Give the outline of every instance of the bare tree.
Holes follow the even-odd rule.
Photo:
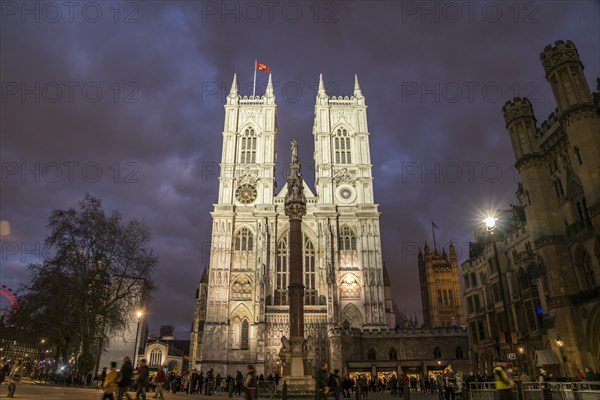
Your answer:
[[[49,233],[45,243],[51,254],[42,264],[33,264],[29,266],[32,277],[31,283],[26,287],[21,297],[23,305],[19,312],[38,330],[43,330],[51,340],[64,360],[74,354],[79,360],[80,372],[87,372],[93,368],[93,360],[99,356],[103,346],[112,334],[124,330],[130,322],[132,310],[145,303],[153,289],[152,274],[157,264],[157,259],[149,248],[150,234],[145,224],[136,220],[125,221],[117,210],[107,215],[99,199],[87,194],[76,209],[55,210],[51,213],[48,225]]]

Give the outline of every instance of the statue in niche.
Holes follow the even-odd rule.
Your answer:
[[[289,351],[290,349],[290,343],[286,336],[282,336],[281,338],[282,350],[284,352]]]

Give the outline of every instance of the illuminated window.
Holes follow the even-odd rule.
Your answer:
[[[236,234],[235,245],[235,251],[253,251],[253,236],[248,228],[243,228]]]
[[[351,228],[347,226],[343,226],[340,231],[339,242],[339,249],[342,251],[356,251],[356,237],[354,233]]]
[[[245,164],[250,164],[256,162],[256,138],[254,129],[248,127],[245,131],[241,138],[240,163]]]
[[[306,305],[318,305],[320,300],[318,293],[317,285],[316,262],[316,253],[315,248],[311,240],[305,235],[303,235],[304,239],[303,250],[303,264],[305,293],[304,300]],[[274,302],[275,305],[288,305],[287,295],[289,262],[288,255],[288,238],[285,234],[284,237],[279,241],[277,249],[276,270],[276,280]]]
[[[149,366],[161,366],[162,364],[162,352],[159,348],[155,348],[151,350]]]
[[[276,281],[275,298],[274,305],[287,305],[287,288],[288,284],[287,279],[287,267],[288,263],[287,242],[287,235],[283,235],[285,236],[279,241],[277,250],[276,269]]]
[[[314,246],[308,237],[304,234],[304,274],[305,296],[305,305],[317,305],[318,294],[316,284],[315,251]]]
[[[334,143],[335,157],[336,163],[341,164],[347,164],[351,163],[350,138],[346,129],[338,129],[334,138]]]

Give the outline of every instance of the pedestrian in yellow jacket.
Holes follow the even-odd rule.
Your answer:
[[[509,375],[506,370],[508,366],[507,362],[503,360],[496,360],[495,363],[496,365],[493,371],[497,391],[498,391],[500,400],[512,400],[512,388],[514,383]]]
[[[114,400],[114,393],[118,391],[118,374],[116,370],[116,362],[111,362],[109,371],[106,376],[104,383],[104,392],[102,400]]]

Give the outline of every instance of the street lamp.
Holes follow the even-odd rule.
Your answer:
[[[564,370],[564,375],[566,379],[568,375],[567,371],[566,358],[563,352],[564,341],[559,337],[561,336],[557,336],[556,341],[556,343],[560,350],[561,357]]]
[[[519,347],[518,349],[520,361],[521,361],[521,371],[527,374],[527,365],[526,360],[524,355],[525,351],[524,347]]]
[[[487,217],[483,219],[483,221],[489,234],[489,237],[492,243],[494,262],[495,263],[498,275],[499,288],[504,311],[504,316],[506,321],[505,332],[505,340],[509,345],[510,352],[513,353],[514,351],[512,340],[512,336],[511,321],[504,288],[503,276],[500,265],[496,241],[493,236],[495,231],[497,218],[494,216],[488,213]],[[498,350],[498,357],[501,357],[499,349]]]
[[[133,361],[135,367],[136,363],[137,352],[138,348],[138,339],[140,327],[140,322],[142,315],[143,317],[143,311],[139,309],[136,313],[137,319],[137,326],[136,331],[135,344],[133,356]]]

